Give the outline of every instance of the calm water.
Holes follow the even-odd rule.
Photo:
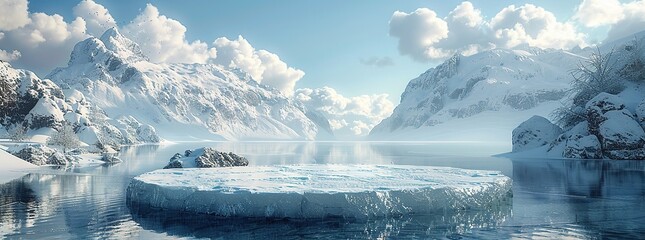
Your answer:
[[[512,159],[489,156],[508,150],[509,146],[468,143],[269,143],[246,143],[197,143],[162,146],[142,146],[123,149],[120,157],[125,161],[116,165],[66,169],[46,168],[0,186],[0,238],[49,239],[119,239],[130,238],[153,239],[182,238],[320,238],[335,239],[358,238],[446,238],[457,239],[482,238],[645,238],[645,161],[625,161]],[[513,179],[513,203],[484,211],[475,211],[374,220],[367,222],[348,222],[340,220],[308,221],[223,219],[211,216],[184,215],[180,213],[134,209],[126,205],[125,190],[131,178],[139,174],[163,167],[174,153],[203,146],[212,146],[222,151],[231,151],[247,157],[253,165],[313,163],[349,163],[448,166],[472,169],[498,170]]]

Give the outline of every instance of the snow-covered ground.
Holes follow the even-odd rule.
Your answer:
[[[37,168],[37,166],[27,162],[12,155],[1,149],[0,150],[0,165],[2,165],[2,168],[0,168],[0,184],[2,184],[24,175],[26,174],[28,170]]]
[[[482,209],[502,203],[508,198],[512,183],[511,179],[495,171],[466,170],[457,168],[395,165],[280,165],[274,166],[235,167],[202,169],[166,169],[149,172],[134,178],[128,188],[128,198],[132,203],[151,207],[200,213],[206,213],[230,217],[309,218],[339,217],[361,219],[376,217],[429,213],[439,211],[455,211],[465,209]]]

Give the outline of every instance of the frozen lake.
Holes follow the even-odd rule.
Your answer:
[[[645,161],[511,159],[489,156],[510,150],[510,146],[478,143],[446,143],[338,142],[247,142],[243,143],[190,143],[162,146],[142,146],[123,149],[120,156],[125,162],[110,166],[99,166],[71,169],[44,169],[0,186],[0,238],[51,238],[74,239],[109,238],[143,238],[150,239],[220,237],[229,238],[325,238],[329,239],[393,237],[402,238],[525,238],[601,238],[605,237],[636,238],[645,236]],[[221,151],[230,151],[248,158],[251,165],[351,163],[356,164],[391,164],[456,167],[470,169],[497,170],[513,179],[513,204],[484,211],[388,218],[365,222],[348,222],[340,220],[302,221],[243,219],[232,220],[202,215],[199,216],[132,208],[126,205],[126,187],[134,176],[163,167],[174,153],[209,145]]]

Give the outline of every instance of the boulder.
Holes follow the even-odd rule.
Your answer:
[[[568,138],[564,149],[563,156],[567,158],[586,159],[599,159],[603,157],[601,145],[599,139],[594,135],[590,135],[584,136],[579,134],[575,134]]]
[[[534,116],[522,123],[516,128],[513,130],[512,135],[513,152],[519,152],[543,146],[553,141],[562,133],[562,129],[545,118],[540,116]]]
[[[60,152],[52,148],[47,147],[38,145],[32,145],[26,146],[16,149],[11,149],[12,154],[17,157],[22,159],[35,165],[67,165],[75,163],[79,161],[79,157],[66,154]]]
[[[599,128],[601,123],[608,119],[604,114],[610,111],[621,111],[625,109],[625,105],[622,99],[621,100],[618,96],[603,92],[595,97],[588,101],[585,106],[586,114],[586,118],[589,125],[588,131],[595,135],[602,141],[602,138],[599,134]]]
[[[628,110],[624,109],[619,111],[609,111],[603,114],[603,118],[607,119],[600,123],[598,127],[598,133],[597,135],[602,144],[603,150],[607,151],[618,150],[633,150],[641,148],[645,145],[645,132],[638,122],[632,117],[633,115]]]

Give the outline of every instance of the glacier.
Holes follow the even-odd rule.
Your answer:
[[[195,213],[209,214],[226,217],[295,218],[300,219],[330,218],[363,219],[466,210],[481,210],[507,203],[512,196],[511,190],[512,180],[496,171],[471,170],[442,167],[393,165],[287,165],[215,168],[160,169],[134,177],[127,189],[127,199],[131,207],[162,209]]]

